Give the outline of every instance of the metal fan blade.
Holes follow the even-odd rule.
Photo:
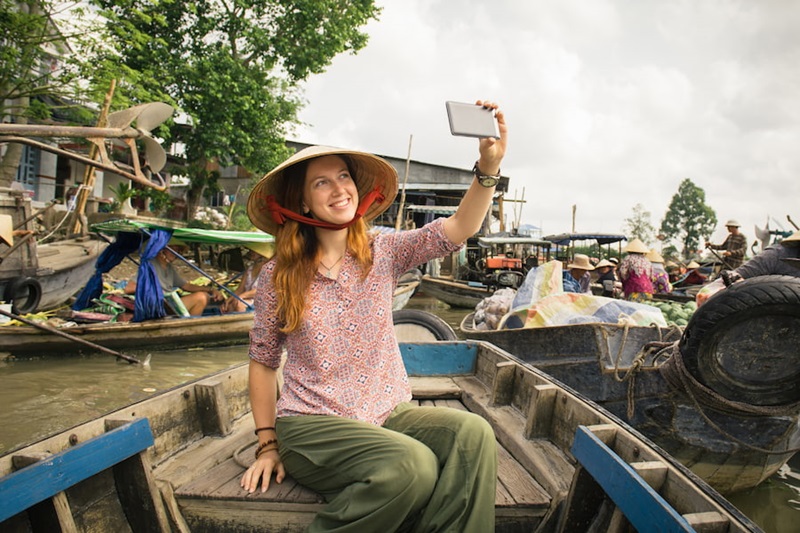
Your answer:
[[[153,172],[157,173],[165,166],[167,159],[165,151],[158,141],[148,135],[142,135],[144,136],[140,140],[145,144],[145,159],[149,167]]]
[[[757,226],[754,226],[757,239],[763,242],[765,241],[768,242],[770,238],[770,233],[768,225],[766,229],[761,229]]]
[[[145,131],[151,131],[160,125],[165,121],[171,117],[174,111],[173,107],[163,102],[151,102],[153,103],[144,104],[144,108],[137,118],[136,123],[137,129]]]
[[[154,102],[150,103],[142,104],[130,108],[109,114],[107,119],[108,127],[124,129],[131,125],[135,121],[138,129],[145,131],[150,131],[172,116],[174,109],[170,106],[162,102]]]

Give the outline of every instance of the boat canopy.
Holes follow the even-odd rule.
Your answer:
[[[97,259],[95,273],[78,296],[72,307],[76,311],[85,308],[102,293],[102,275],[115,267],[130,253],[139,250],[140,260],[137,279],[133,322],[137,322],[167,316],[163,301],[164,295],[154,270],[150,262],[162,248],[166,247],[172,238],[184,243],[242,245],[274,242],[274,237],[263,232],[244,232],[171,227],[147,222],[120,219],[99,223],[92,225],[92,232],[116,234],[116,238]],[[213,277],[192,264],[177,252],[176,254],[180,259],[215,283]]]
[[[563,246],[568,245],[574,241],[593,240],[597,241],[600,245],[615,243],[623,240],[627,240],[626,236],[622,234],[594,233],[564,233],[560,234],[545,236],[544,239],[558,245]]]
[[[542,240],[527,236],[486,236],[477,238],[480,245],[488,247],[494,245],[518,245],[531,245],[543,247],[550,247],[554,244],[548,240]]]
[[[274,243],[274,236],[263,232],[252,232],[202,229],[194,228],[173,228],[168,226],[139,221],[120,219],[95,224],[91,226],[92,231],[103,233],[143,233],[148,234],[154,230],[158,229],[171,232],[173,238],[185,243],[242,245],[250,243]]]

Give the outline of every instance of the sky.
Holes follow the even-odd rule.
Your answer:
[[[370,42],[359,53],[336,56],[328,70],[311,78],[305,86],[306,105],[299,117],[304,124],[294,133],[297,141],[355,149],[403,158],[421,162],[470,169],[477,156],[477,139],[450,136],[445,106],[447,100],[470,102],[480,99],[499,102],[509,127],[509,144],[501,172],[510,178],[508,197],[526,200],[518,216],[521,223],[541,226],[544,235],[571,231],[575,231],[621,233],[639,203],[658,229],[681,182],[688,178],[705,192],[706,200],[719,219],[711,240],[720,244],[727,233],[723,223],[729,219],[738,219],[749,242],[756,240],[754,227],[793,230],[787,215],[800,226],[800,30],[800,3],[789,0],[675,0],[527,0],[523,1],[377,0],[383,13],[366,27]],[[513,223],[513,210],[507,206],[508,224]]]

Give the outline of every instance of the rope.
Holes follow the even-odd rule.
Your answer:
[[[795,414],[800,406],[800,402],[795,402],[782,406],[758,406],[746,403],[733,401],[725,398],[696,380],[687,370],[683,361],[677,340],[672,346],[671,356],[660,368],[661,374],[674,389],[685,391],[697,410],[709,426],[725,437],[747,448],[763,453],[771,455],[793,454],[800,451],[800,447],[791,448],[783,450],[769,450],[745,442],[721,428],[711,420],[705,413],[704,406],[736,415],[778,416]]]
[[[672,342],[666,342],[660,326],[656,324],[651,324],[657,331],[659,340],[646,343],[642,346],[633,358],[630,366],[621,378],[619,374],[621,357],[626,344],[629,330],[629,324],[625,323],[623,331],[623,337],[619,347],[615,360],[613,376],[616,381],[621,383],[628,382],[626,397],[627,402],[626,413],[628,420],[633,419],[635,408],[635,380],[636,376],[641,370],[648,356],[653,354],[653,363],[656,367],[656,362],[664,352],[664,348],[672,346]],[[676,332],[680,332],[680,328],[671,328],[666,335],[667,338]]]

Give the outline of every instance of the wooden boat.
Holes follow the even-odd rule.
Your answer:
[[[109,531],[115,530],[204,532],[303,531],[323,505],[324,499],[287,476],[281,484],[271,483],[268,491],[249,494],[240,489],[239,480],[250,460],[256,443],[247,392],[247,364],[242,364],[175,388],[0,457],[0,527],[4,531],[56,530]],[[627,531],[629,526],[641,531],[726,531],[732,533],[760,530],[719,494],[624,423],[540,371],[485,342],[452,342],[400,345],[410,374],[415,403],[469,410],[483,416],[494,428],[498,442],[498,473],[496,493],[496,532],[536,531]]]
[[[697,310],[684,330],[653,327],[593,323],[546,327],[480,331],[472,327],[472,314],[466,315],[459,328],[463,338],[488,341],[518,356],[522,361],[541,369],[628,422],[723,494],[752,488],[774,474],[793,455],[800,437],[800,392],[795,385],[798,373],[797,347],[800,343],[800,279],[781,276],[768,276],[733,285]],[[762,298],[761,305],[753,305],[753,298]]]
[[[485,298],[489,297],[493,294],[494,290],[483,284],[476,282],[457,281],[452,279],[426,275],[422,277],[419,290],[453,307],[470,309],[474,309],[477,304]]]
[[[7,246],[0,240],[0,299],[12,305],[13,312],[24,314],[53,309],[63,304],[85,285],[95,270],[95,261],[107,245],[104,241],[91,237],[82,237],[58,240],[47,244],[38,243],[33,233],[13,239],[13,244]],[[23,191],[9,190],[0,191],[0,216],[8,217],[16,229],[33,231],[31,220],[36,216],[31,212],[30,201]]]

